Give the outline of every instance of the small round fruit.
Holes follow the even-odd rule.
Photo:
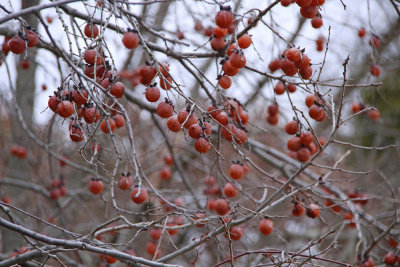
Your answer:
[[[169,168],[165,167],[161,169],[159,173],[160,178],[164,180],[167,180],[171,178],[171,172]]]
[[[278,82],[275,86],[274,88],[274,92],[278,95],[280,95],[284,94],[286,89],[285,90],[285,86],[282,82]]]
[[[384,260],[385,264],[390,265],[395,265],[397,261],[397,256],[390,252],[389,252],[385,255]]]
[[[121,176],[118,182],[118,187],[122,190],[127,190],[131,188],[133,184],[133,180],[131,176],[129,176],[121,175]]]
[[[295,152],[299,150],[300,149],[302,144],[301,143],[301,139],[299,137],[295,136],[291,138],[287,141],[287,148],[291,151]]]
[[[251,44],[252,43],[252,39],[251,36],[246,33],[247,34],[245,34],[238,39],[237,42],[239,47],[244,49],[248,48]]]
[[[115,121],[111,118],[107,119],[103,119],[103,120],[100,125],[101,130],[105,133],[109,133],[111,129],[111,132],[113,132],[116,127]],[[107,124],[108,122],[108,126]]]
[[[224,38],[219,38],[215,37],[217,38],[213,38],[210,43],[213,50],[218,51],[222,49],[226,44],[226,40],[225,42]]]
[[[146,189],[142,187],[140,189],[140,193],[138,187],[136,187],[132,190],[131,195],[131,197],[132,201],[136,203],[136,204],[140,204],[147,200],[147,196],[148,198],[148,193]]]
[[[226,89],[230,88],[232,83],[231,79],[227,76],[225,76],[221,77],[218,81],[218,84],[222,87],[220,88]]]
[[[300,14],[305,18],[311,19],[315,17],[318,13],[318,7],[311,5],[307,5],[309,6],[301,7],[300,10]]]
[[[139,38],[137,34],[129,31],[124,34],[122,40],[124,46],[129,49],[133,49],[137,47],[139,43]]]
[[[224,187],[224,193],[226,197],[231,198],[237,196],[238,192],[237,188],[232,185],[231,183],[227,183]]]
[[[376,76],[376,77],[380,76],[381,70],[380,66],[377,64],[372,65],[370,67],[370,71],[371,75]]]
[[[265,235],[269,235],[273,230],[274,224],[270,219],[264,219],[260,221],[259,225],[259,229],[261,233]]]
[[[215,19],[215,21],[218,26],[222,28],[228,28],[233,22],[233,13],[227,10],[221,10],[216,14]]]
[[[306,210],[306,215],[311,218],[313,218],[313,219],[318,217],[320,212],[319,207],[315,204],[310,204],[308,208]]]
[[[89,23],[87,24],[86,24],[84,28],[84,32],[85,36],[87,36],[89,38],[96,38],[98,36],[99,32],[99,30],[97,26],[93,24]]]
[[[317,17],[314,17],[311,21],[311,23],[312,27],[317,29],[318,28],[322,27],[323,23],[323,21],[321,17],[315,16]]]
[[[278,114],[279,110],[279,108],[277,104],[275,103],[274,103],[268,106],[268,113],[270,116],[274,116]]]
[[[237,180],[241,179],[243,176],[243,167],[239,164],[233,164],[230,166],[229,173],[229,174],[232,179]]]
[[[233,52],[230,57],[230,62],[233,67],[238,68],[243,68],[246,64],[246,56],[245,58],[244,54],[240,54]]]
[[[87,64],[89,64],[94,65],[95,63],[98,65],[102,63],[103,59],[99,52],[94,49],[87,49],[83,54],[83,58]]]
[[[125,87],[123,83],[119,82],[117,82],[113,84],[110,90],[110,94],[117,98],[121,98],[124,94]]]
[[[191,125],[188,130],[188,132],[189,136],[195,139],[199,138],[203,132],[203,130],[201,126],[200,125],[196,123],[196,124]]]
[[[152,257],[156,256],[156,258],[159,258],[161,255],[161,249],[159,248],[157,249],[157,244],[153,242],[148,242],[146,245],[145,249],[148,254]],[[156,253],[157,250],[157,254]]]
[[[280,59],[277,58],[273,60],[269,63],[268,67],[271,72],[271,73],[275,72],[275,71],[280,69]]]
[[[227,214],[228,213],[230,209],[228,204],[226,200],[224,199],[219,199],[215,201],[215,209],[218,214],[222,216]]]
[[[302,162],[306,162],[310,159],[311,155],[311,154],[309,149],[305,147],[300,148],[297,152],[297,159]]]
[[[158,104],[157,109],[157,114],[162,118],[168,118],[172,116],[173,112],[173,107],[170,103],[164,102],[162,102]]]
[[[280,62],[280,67],[285,74],[289,76],[294,76],[297,72],[297,68],[295,64],[291,60],[287,59],[282,59]]]
[[[305,102],[308,108],[309,108],[317,102],[318,104],[318,98],[313,94],[311,94],[307,96]]]
[[[291,93],[294,93],[296,90],[296,85],[294,84],[289,83],[287,86],[287,90]]]
[[[152,102],[157,102],[160,98],[161,94],[159,88],[155,87],[148,87],[145,92],[145,96],[147,100],[147,101]]]
[[[15,54],[21,54],[26,50],[26,46],[25,42],[19,35],[15,35],[15,36],[11,38],[8,42],[8,46],[10,50],[11,51]]]
[[[231,239],[236,241],[241,239],[242,235],[243,235],[242,228],[236,226],[229,228],[229,236]]]
[[[116,128],[120,128],[124,126],[125,124],[125,119],[123,115],[122,114],[118,114],[114,116],[113,117],[112,119],[114,120]]]
[[[358,31],[358,36],[361,38],[365,37],[366,33],[366,29],[364,28],[360,28]]]
[[[286,55],[287,59],[292,60],[290,61],[295,62],[301,59],[301,53],[299,49],[295,48],[291,48],[287,51]]]
[[[285,130],[288,134],[293,135],[297,133],[299,129],[298,124],[299,123],[295,120],[291,120],[293,121],[290,121],[286,124],[285,129]]]
[[[197,139],[194,145],[195,149],[200,153],[206,153],[210,150],[211,146],[208,140],[202,137],[201,137]]]
[[[304,206],[297,202],[296,202],[293,207],[292,210],[292,215],[298,217],[302,216],[302,213],[303,215],[305,209]]]
[[[89,183],[88,187],[89,187],[90,192],[96,195],[101,193],[103,190],[104,186],[101,180],[92,179]]]
[[[314,137],[311,132],[305,131],[307,132],[302,132],[300,135],[300,140],[303,145],[307,146],[311,144],[314,140]]]
[[[150,231],[150,237],[154,240],[156,241],[159,240],[162,234],[162,229],[154,228],[153,227]]]
[[[65,100],[61,102],[60,102],[57,107],[57,112],[61,117],[66,118],[70,117],[75,112],[74,107],[71,101]]]
[[[173,116],[169,117],[167,121],[167,125],[168,129],[172,131],[173,132],[179,132],[181,129],[181,125],[178,120],[176,115]]]

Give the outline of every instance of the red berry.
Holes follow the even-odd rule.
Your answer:
[[[131,188],[133,184],[133,180],[131,176],[121,175],[119,180],[118,183],[118,187],[122,190],[127,190]]]
[[[317,121],[323,117],[324,113],[324,112],[323,108],[318,105],[314,104],[310,107],[309,111],[309,115],[312,119],[317,120]]]
[[[299,72],[300,76],[304,79],[310,79],[312,75],[313,71],[311,67],[309,65],[309,67],[302,69],[299,70]]]
[[[365,37],[366,33],[366,29],[364,28],[360,28],[358,31],[358,36],[361,38]]]
[[[119,82],[117,82],[113,84],[110,90],[110,95],[111,93],[114,97],[119,98],[123,96],[124,95],[124,91],[125,87],[123,83]]]
[[[60,102],[57,107],[57,112],[61,117],[66,118],[70,117],[74,112],[74,107],[71,101],[65,100],[61,102]]]
[[[293,207],[292,211],[292,215],[298,217],[299,217],[303,214],[305,209],[304,206],[297,202],[296,202]]]
[[[299,49],[295,48],[291,48],[287,50],[286,54],[286,58],[293,62],[299,61],[301,58],[301,53]]]
[[[323,21],[321,17],[315,16],[317,17],[315,17],[311,20],[311,24],[313,28],[317,28],[316,29],[321,27],[323,25]]]
[[[157,109],[157,114],[162,118],[169,118],[173,113],[173,107],[170,103],[164,102],[162,102],[158,104]]]
[[[97,26],[93,24],[89,23],[85,25],[84,29],[84,33],[87,37],[92,38],[96,38],[98,36],[99,32],[99,30]]]
[[[95,179],[91,179],[88,186],[91,193],[96,194],[94,195],[100,194],[103,190],[104,187],[102,181],[100,180]]]
[[[243,167],[239,164],[233,164],[230,166],[229,173],[231,178],[237,180],[242,178],[244,171],[243,172]]]
[[[277,58],[273,60],[269,63],[268,67],[271,72],[272,73],[279,69],[280,69],[280,59]]]
[[[208,152],[211,147],[211,146],[208,140],[202,137],[201,137],[197,139],[194,145],[194,146],[197,152],[204,153]]]
[[[160,178],[164,180],[167,180],[171,178],[171,172],[169,168],[165,167],[161,169],[159,173]]]
[[[274,116],[278,114],[279,110],[279,108],[277,104],[275,103],[274,103],[268,106],[268,113],[270,116]]]
[[[310,159],[311,155],[311,154],[309,149],[305,147],[300,148],[297,152],[297,159],[302,162],[306,162]]]
[[[305,18],[311,19],[315,17],[317,15],[318,11],[318,7],[312,5],[308,5],[308,6],[301,7],[300,10],[301,15]]]
[[[297,72],[297,68],[295,64],[290,60],[285,58],[280,61],[280,67],[285,74],[289,76],[294,76]]]
[[[310,108],[313,104],[314,106],[315,102],[318,102],[318,98],[313,94],[311,94],[307,96],[305,102],[308,108]]]
[[[225,10],[221,10],[216,14],[215,19],[216,23],[219,27],[224,28],[228,28],[233,22],[233,16],[232,12]]]
[[[83,140],[84,140],[84,133],[82,129],[79,125],[72,125],[70,132],[70,139],[74,142],[79,142]]]
[[[198,124],[197,123],[192,125],[191,125],[188,130],[188,133],[190,137],[195,138],[195,139],[200,137],[203,132],[203,131],[202,127]]]
[[[297,151],[301,148],[301,141],[299,137],[295,136],[293,137],[292,138],[288,140],[287,144],[287,148],[292,151],[296,152]]]
[[[147,243],[145,248],[147,253],[152,257],[154,257],[155,253],[156,254],[156,258],[159,258],[161,255],[161,249],[159,248],[157,249],[157,244],[152,242],[149,242]],[[156,253],[157,250],[157,254]]]
[[[157,102],[160,98],[161,94],[159,89],[156,87],[148,87],[146,90],[145,95],[146,99],[150,102]]]
[[[381,70],[380,66],[377,64],[372,65],[370,67],[370,71],[371,75],[376,76],[376,77],[380,76]]]
[[[223,64],[222,69],[224,71],[225,75],[232,76],[236,76],[234,75],[238,74],[239,70],[240,69],[236,68],[231,65],[230,60],[227,61]]]
[[[19,35],[15,35],[15,36],[11,38],[8,42],[8,46],[10,50],[11,51],[15,54],[21,54],[26,50],[26,46],[25,42]]]
[[[238,39],[237,42],[239,47],[244,49],[248,48],[251,44],[252,43],[252,39],[251,36],[246,33],[247,34],[245,34]]]
[[[296,90],[296,85],[294,84],[289,83],[287,86],[287,90],[291,93],[294,93]]]
[[[290,121],[286,124],[285,129],[285,130],[288,134],[293,135],[297,133],[299,128],[298,127],[298,122],[295,120],[291,120],[293,121]]]
[[[138,187],[136,187],[132,190],[131,195],[131,197],[132,201],[136,203],[136,204],[140,204],[144,202],[147,198],[148,197],[148,193],[146,189],[142,187],[140,189],[140,193]]]
[[[159,240],[162,234],[162,229],[152,228],[150,231],[150,235],[152,239],[156,241]]]
[[[226,200],[224,199],[219,199],[215,201],[215,209],[218,214],[222,216],[227,214],[230,211],[229,206]]]
[[[29,31],[26,31],[26,36],[28,41],[27,44],[28,47],[33,47],[37,45],[38,41],[38,37],[37,33],[31,30],[27,30]]]
[[[269,235],[273,230],[274,224],[270,219],[264,219],[260,221],[259,225],[259,229],[261,233],[265,235]]]
[[[217,38],[213,38],[210,43],[213,50],[219,51],[220,50],[226,45],[226,41],[222,38],[221,38],[215,37]]]
[[[319,208],[318,206],[314,204],[310,204],[306,211],[306,215],[311,218],[313,218],[313,219],[318,217],[320,212]]]
[[[311,132],[307,132],[309,131],[305,132],[302,132],[300,135],[300,140],[303,145],[307,146],[313,142],[314,141],[314,137]]]
[[[218,84],[222,87],[220,88],[226,89],[230,88],[232,83],[231,79],[227,76],[223,76],[218,80]]]
[[[231,198],[237,196],[238,192],[237,188],[232,185],[231,183],[227,183],[224,187],[224,193],[226,197]]]
[[[274,92],[278,95],[281,95],[285,93],[285,86],[282,82],[278,82],[275,86],[274,88]]]
[[[236,226],[229,228],[229,237],[233,240],[240,240],[243,234],[242,232],[242,228]]]
[[[123,36],[122,41],[124,46],[129,49],[133,49],[137,47],[139,43],[139,38],[137,34],[133,32],[126,32]]]
[[[84,90],[78,90],[74,89],[71,94],[74,102],[79,105],[82,105],[86,103],[88,99],[88,93],[87,91],[83,89]]]
[[[228,30],[226,28],[222,28],[217,26],[214,29],[214,35],[218,38],[222,38],[227,34]]]
[[[245,58],[244,54],[239,54],[234,52],[231,54],[230,61],[231,65],[236,68],[243,68],[246,64],[246,56]]]
[[[96,63],[98,65],[100,65],[102,63],[103,59],[99,52],[94,49],[87,49],[83,54],[83,59],[84,59],[86,63],[93,65]]]
[[[125,119],[123,115],[122,114],[119,114],[115,115],[112,119],[114,120],[116,128],[120,128],[124,126],[125,124]]]
[[[296,0],[296,4],[301,7],[303,7],[311,5],[313,0]]]
[[[181,125],[178,120],[177,115],[176,115],[169,117],[167,121],[167,125],[168,129],[172,131],[173,132],[179,132],[181,129]]]
[[[397,256],[390,252],[389,252],[385,255],[384,260],[385,264],[391,265],[395,265],[397,261]]]
[[[110,131],[113,132],[115,130],[116,126],[115,121],[111,118],[107,119],[103,119],[100,125],[101,130],[105,133],[109,133]],[[108,126],[107,124],[108,122]]]
[[[86,122],[90,124],[90,123],[97,122],[100,117],[100,115],[99,111],[96,110],[96,107],[93,106],[93,107],[88,108],[84,110],[83,117],[85,121]]]

